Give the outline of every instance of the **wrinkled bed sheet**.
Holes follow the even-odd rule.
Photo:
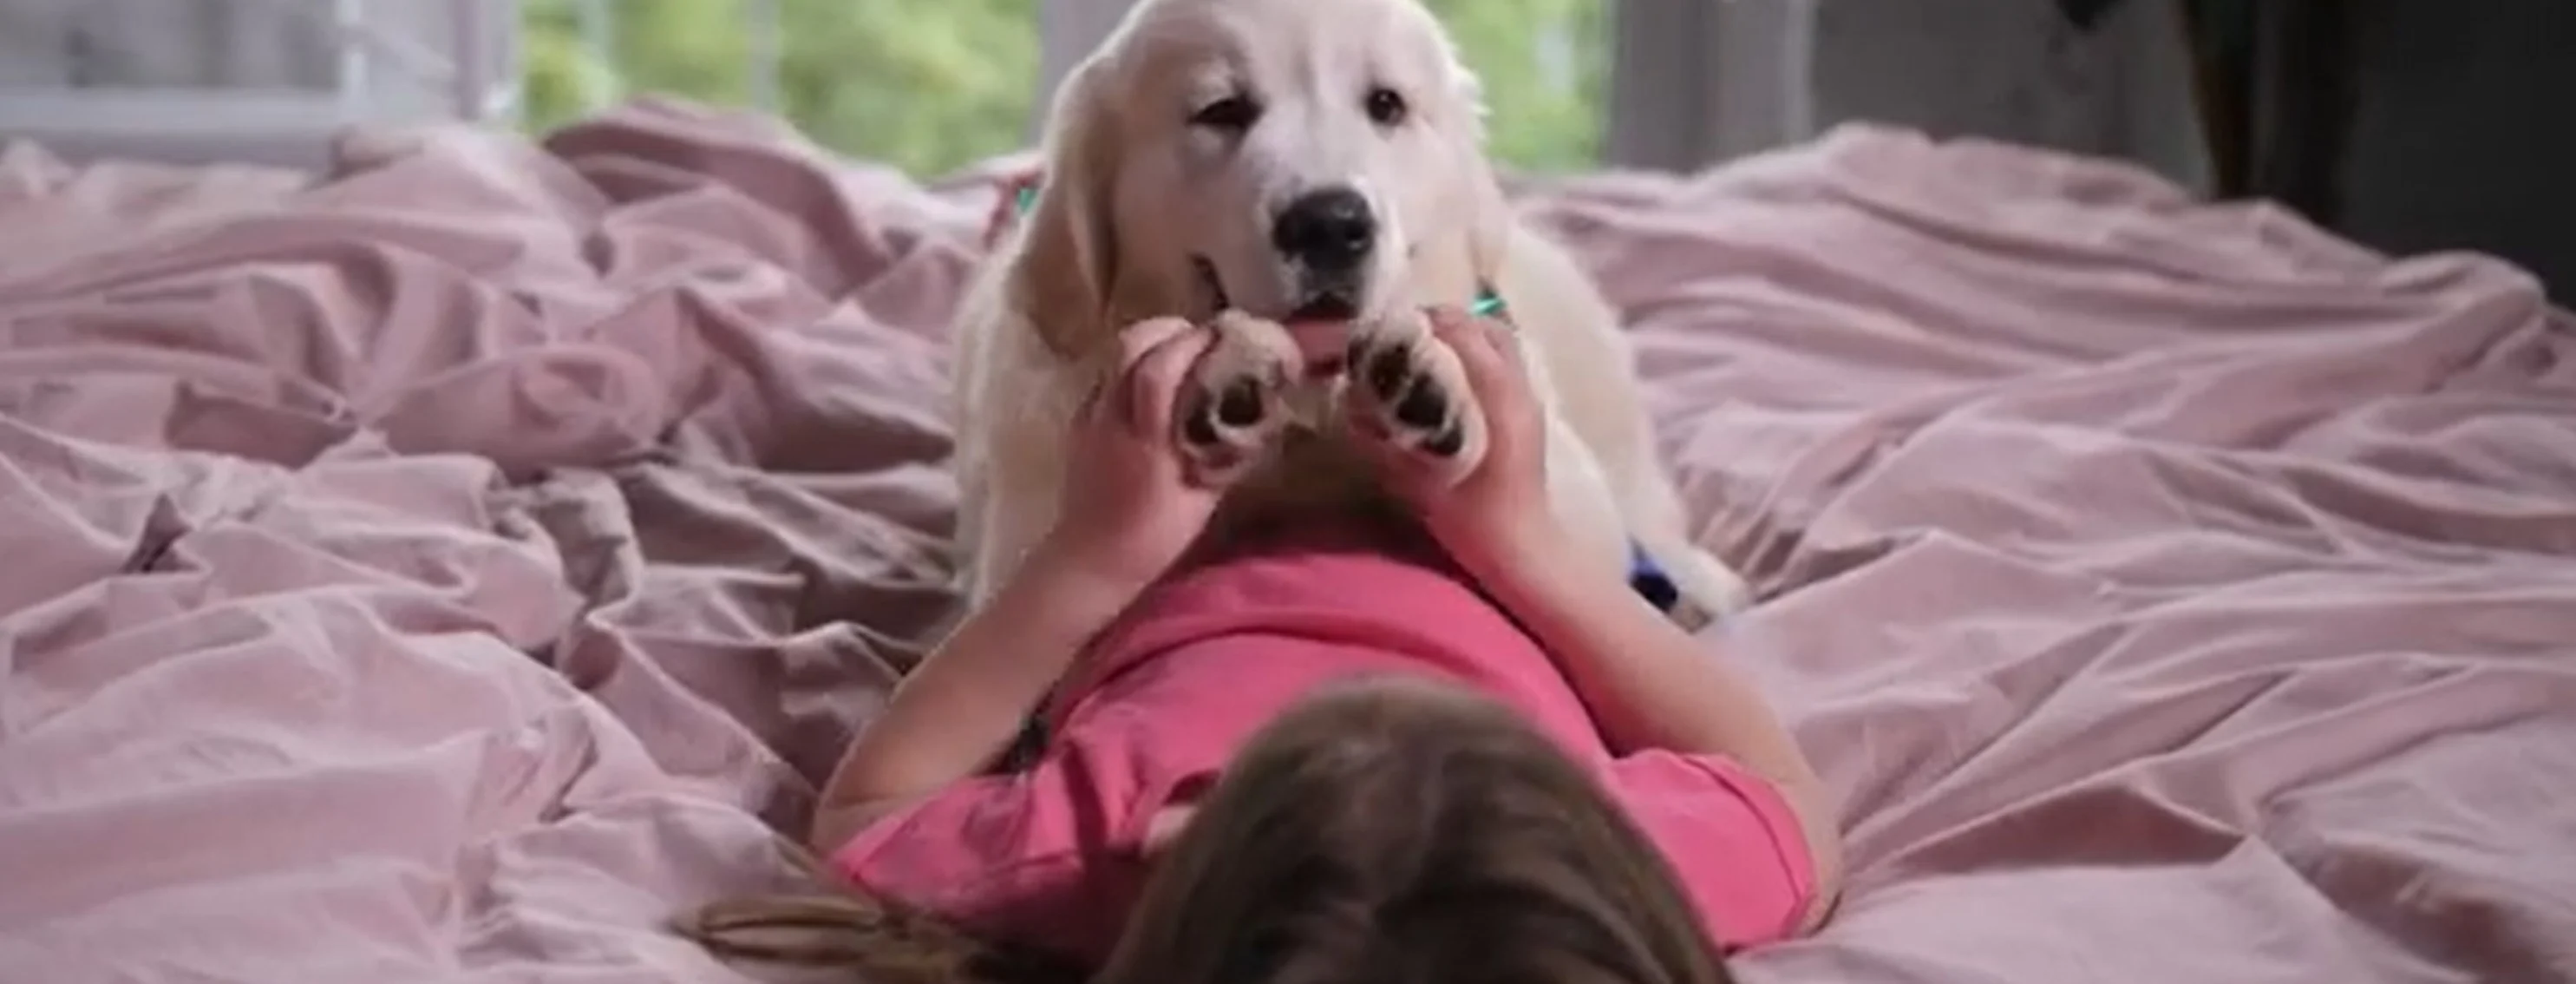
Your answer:
[[[649,103],[558,133],[542,146],[456,131],[353,137],[334,176],[61,164],[21,146],[0,165],[0,981],[709,981],[739,979],[658,928],[676,908],[789,878],[763,824],[797,816],[837,745],[936,629],[949,604],[942,331],[992,195],[974,179],[935,189],[815,155],[771,123]],[[1753,982],[2533,982],[2576,978],[2576,329],[2510,267],[2462,255],[2386,263],[2269,209],[2199,207],[2139,171],[2029,152],[1853,129],[1695,180],[1608,176],[1522,190],[1530,213],[1574,242],[1631,319],[1655,412],[1705,539],[1746,568],[1768,600],[1728,630],[1848,801],[1853,890],[1826,933],[1741,960]]]

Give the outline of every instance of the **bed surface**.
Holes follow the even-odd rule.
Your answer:
[[[887,172],[824,162],[768,122],[645,103],[530,144],[456,131],[353,139],[342,172],[318,184],[275,172],[62,166],[27,146],[0,155],[0,981],[719,981],[737,977],[658,929],[681,906],[786,880],[763,823],[797,817],[840,740],[919,650],[947,603],[943,318],[970,263],[990,192],[972,181],[925,191]],[[1751,574],[1769,600],[1727,630],[1847,801],[1852,893],[1826,933],[1741,960],[1751,982],[2538,982],[2576,979],[2576,327],[2513,268],[2463,255],[2387,263],[2270,209],[2199,206],[2137,170],[2017,150],[1854,128],[1696,180],[1608,175],[1520,191],[1524,207],[1575,245],[1631,320],[1654,411],[1704,538]]]

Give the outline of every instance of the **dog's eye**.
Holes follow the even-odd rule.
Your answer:
[[[1261,110],[1257,103],[1244,96],[1230,96],[1206,105],[1194,112],[1190,118],[1191,125],[1228,133],[1240,133],[1249,129],[1259,118]]]
[[[1406,119],[1409,108],[1402,95],[1389,88],[1380,87],[1370,90],[1365,101],[1365,108],[1372,121],[1381,126],[1396,126]]]

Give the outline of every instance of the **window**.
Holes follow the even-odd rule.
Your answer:
[[[1604,131],[1610,0],[1427,0],[1427,5],[1444,20],[1468,64],[1483,78],[1488,106],[1489,143],[1493,156],[1505,165],[1526,170],[1560,172],[1586,169],[1598,164]]]
[[[13,4],[0,0],[0,136],[31,138],[70,158],[129,157],[179,162],[230,161],[301,167],[324,166],[335,134],[346,124],[494,118],[510,113],[514,94],[503,80],[511,27],[502,0],[89,0]]]
[[[917,175],[932,175],[1025,146],[1037,98],[1041,51],[1037,4],[1117,0],[941,0],[937,3],[830,0],[525,0],[522,16],[526,122],[537,129],[558,125],[632,93],[654,91],[778,112],[821,146],[855,157],[889,162]],[[1510,166],[1559,172],[1593,165],[1601,145],[1608,3],[1603,0],[1429,0],[1456,36],[1464,56],[1486,79],[1495,155]]]
[[[920,175],[935,174],[1021,146],[1037,87],[1038,25],[1032,0],[941,0],[937,3],[830,0],[528,0],[522,5],[526,123],[540,129],[560,124],[632,93],[663,92],[718,104],[749,106],[779,113],[821,146],[855,157],[888,162]]]

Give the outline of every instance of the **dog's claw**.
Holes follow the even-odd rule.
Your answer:
[[[1200,447],[1209,447],[1217,445],[1222,439],[1208,413],[1191,413],[1183,423],[1183,438],[1187,444]]]
[[[1423,450],[1435,456],[1443,458],[1451,458],[1456,456],[1464,449],[1466,434],[1463,427],[1453,426],[1430,437],[1422,445]]]
[[[1394,405],[1393,413],[1397,421],[1410,427],[1428,430],[1439,426],[1447,415],[1447,400],[1436,385],[1418,385]]]
[[[1352,364],[1365,366],[1365,381],[1381,401],[1390,403],[1398,399],[1412,367],[1407,353],[1401,345],[1386,345],[1375,349],[1363,360],[1355,358]]]
[[[1249,427],[1259,423],[1265,411],[1263,391],[1253,379],[1246,378],[1237,380],[1227,385],[1217,402],[1215,412],[1218,422],[1233,427]]]

